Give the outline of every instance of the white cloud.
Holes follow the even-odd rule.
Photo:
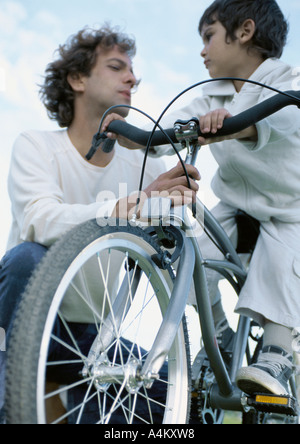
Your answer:
[[[5,1],[1,3],[0,16],[0,110],[1,132],[0,159],[0,258],[5,251],[11,221],[10,208],[10,203],[7,190],[7,179],[12,146],[18,134],[25,129],[34,128],[42,128],[53,127],[46,117],[46,113],[38,98],[38,88],[37,84],[41,82],[41,75],[44,71],[46,65],[51,60],[62,26],[59,17],[45,11],[36,11],[33,15],[29,15],[24,5],[16,1]]]
[[[153,84],[143,81],[136,95],[133,96],[133,101],[132,105],[150,115],[154,119],[158,117],[160,113],[163,109],[166,103],[165,97],[159,95],[157,90]],[[138,125],[141,119],[137,112],[131,111],[130,117],[129,119],[133,124]],[[149,123],[143,116],[143,123]]]
[[[164,82],[165,83],[170,85],[170,84],[175,86],[184,84],[185,85],[189,85],[191,81],[190,75],[189,75],[187,71],[182,71],[180,66],[179,64],[180,69],[176,70],[172,69],[167,65],[161,61],[157,61],[156,63],[155,61],[153,68],[157,71],[158,79]]]
[[[20,22],[24,21],[27,17],[27,13],[25,8],[20,2],[10,1],[4,1],[1,6],[0,15],[0,24],[1,34],[5,34],[5,35],[9,36],[13,35],[18,26]]]
[[[57,42],[63,28],[61,20],[53,14],[44,10],[38,10],[33,14],[27,13],[24,5],[16,1],[4,1],[1,6],[0,15],[0,71],[2,75],[0,82],[1,99],[11,106],[28,107],[29,103],[31,108],[38,109],[37,83],[41,82],[41,75],[44,71],[45,67],[52,57],[54,50],[57,46]]]

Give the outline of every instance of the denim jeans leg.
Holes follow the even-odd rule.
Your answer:
[[[5,331],[6,337],[6,347],[9,347],[9,342],[13,321],[23,293],[34,270],[47,252],[47,248],[35,243],[26,242],[8,251],[0,263],[0,327]],[[5,421],[4,410],[5,386],[5,369],[6,351],[0,351],[0,424]]]

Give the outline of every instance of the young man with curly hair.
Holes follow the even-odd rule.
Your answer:
[[[68,230],[79,224],[98,217],[118,217],[127,218],[130,207],[135,205],[128,196],[139,190],[139,179],[144,156],[139,152],[129,151],[116,145],[112,152],[106,153],[99,149],[90,162],[85,157],[90,149],[93,137],[98,131],[100,120],[107,109],[114,105],[130,105],[132,91],[138,82],[133,72],[132,60],[136,50],[134,40],[108,26],[98,30],[85,29],[69,39],[67,43],[59,48],[57,59],[47,67],[45,80],[41,90],[41,97],[51,119],[57,121],[62,130],[49,132],[39,131],[28,131],[19,136],[13,149],[9,179],[9,192],[12,204],[13,222],[8,244],[8,251],[0,265],[0,326],[6,330],[8,347],[13,319],[22,294],[33,271],[46,253],[48,248]],[[157,161],[146,170],[144,196],[150,196],[151,192],[177,192],[173,203],[183,203],[185,190],[190,192],[181,165],[166,173],[162,162]],[[0,352],[0,406],[3,420],[5,353]],[[200,178],[196,169],[191,167],[187,170],[196,180]],[[97,199],[98,193],[108,192],[109,199]],[[127,117],[128,109],[119,108],[120,115]],[[198,190],[198,185],[192,180],[193,194]],[[124,184],[124,191],[119,185]]]

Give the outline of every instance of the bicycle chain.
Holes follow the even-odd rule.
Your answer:
[[[205,375],[208,369],[209,368],[203,367],[202,366],[201,372],[201,376],[199,381],[199,385],[197,391],[197,408],[198,418],[201,425],[203,425],[204,424],[203,413],[205,405],[205,402],[203,394],[204,383]]]
[[[194,396],[196,403],[195,401],[195,406],[197,415],[198,423],[202,425],[206,423],[206,419],[204,417],[204,412],[209,410],[208,408],[207,410],[208,398],[208,388],[205,388],[205,379],[210,369],[208,366],[202,366],[202,367],[199,374],[199,378],[197,378],[197,389],[196,386],[194,392],[195,396]]]
[[[209,395],[210,387],[213,385],[214,381],[210,379],[210,372],[213,377],[213,372],[209,366],[204,366],[201,368],[201,372],[199,376],[199,380],[197,390],[197,409],[198,419],[200,424],[219,424],[220,417],[218,415],[219,409],[212,409],[209,405]]]

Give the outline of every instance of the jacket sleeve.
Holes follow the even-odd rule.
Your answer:
[[[291,137],[295,137],[300,128],[300,110],[295,106],[288,106],[273,114],[267,118],[256,124],[258,135],[258,139],[256,143],[246,142],[244,143],[250,150],[257,151],[264,148],[265,146],[282,142],[284,148],[284,143]],[[265,79],[264,83],[284,92],[292,89],[294,78],[292,74],[293,70],[287,66],[283,65],[268,78]],[[259,98],[259,103],[260,103],[271,97],[276,93],[264,88]]]
[[[12,211],[15,224],[17,224],[20,235],[20,241],[29,241],[39,243],[48,247],[52,244],[67,231],[77,225],[97,217],[110,216],[115,206],[117,201],[113,199],[105,202],[98,202],[88,205],[76,204],[72,205],[64,202],[63,192],[59,184],[58,173],[51,158],[46,153],[28,134],[21,134],[16,141],[13,151],[8,181],[8,189],[12,205]]]

